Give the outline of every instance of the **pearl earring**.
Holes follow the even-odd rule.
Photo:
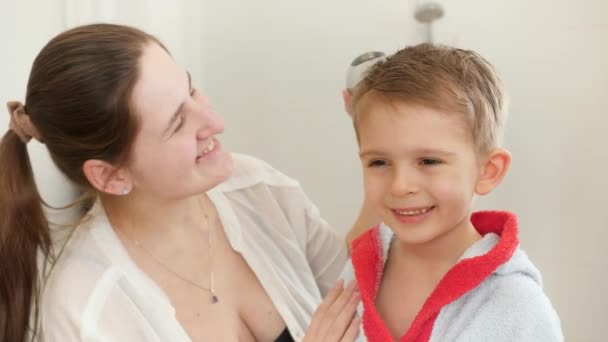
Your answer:
[[[128,192],[130,192],[128,188],[124,187],[122,191],[122,195],[124,196],[128,194],[130,193]]]

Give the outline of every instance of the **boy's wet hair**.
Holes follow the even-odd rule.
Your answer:
[[[426,43],[405,48],[390,56],[385,60],[377,63],[370,69],[366,77],[356,87],[352,101],[354,110],[353,117],[356,131],[360,121],[366,114],[361,105],[363,102],[378,101],[387,103],[404,102],[425,106],[445,112],[463,113],[471,130],[476,149],[481,153],[487,152],[500,145],[501,134],[506,116],[505,105],[506,101],[502,83],[489,62],[473,51]]]

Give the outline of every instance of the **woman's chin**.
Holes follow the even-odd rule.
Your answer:
[[[232,174],[233,168],[233,162],[231,154],[227,152],[223,151],[218,151],[212,163],[205,165],[201,168],[200,173],[204,183],[205,191],[210,190],[216,186],[229,179]]]

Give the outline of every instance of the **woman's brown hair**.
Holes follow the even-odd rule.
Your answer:
[[[94,192],[82,171],[85,160],[97,159],[116,164],[123,163],[128,156],[137,130],[137,123],[130,107],[131,92],[138,78],[140,57],[145,46],[152,42],[162,45],[153,37],[135,28],[109,24],[94,24],[74,28],[60,34],[47,43],[37,56],[32,66],[23,109],[44,143],[58,168],[85,192]],[[53,260],[54,254],[49,224],[43,210],[43,203],[35,183],[26,145],[14,130],[8,130],[0,143],[0,341],[21,342],[35,338],[38,324],[38,305],[41,285],[38,258],[42,256],[46,263]]]

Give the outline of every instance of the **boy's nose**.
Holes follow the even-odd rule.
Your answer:
[[[418,190],[417,182],[415,181],[414,177],[409,176],[404,172],[396,172],[393,177],[390,187],[390,194],[394,197],[401,197],[406,196],[410,194],[416,193]]]

